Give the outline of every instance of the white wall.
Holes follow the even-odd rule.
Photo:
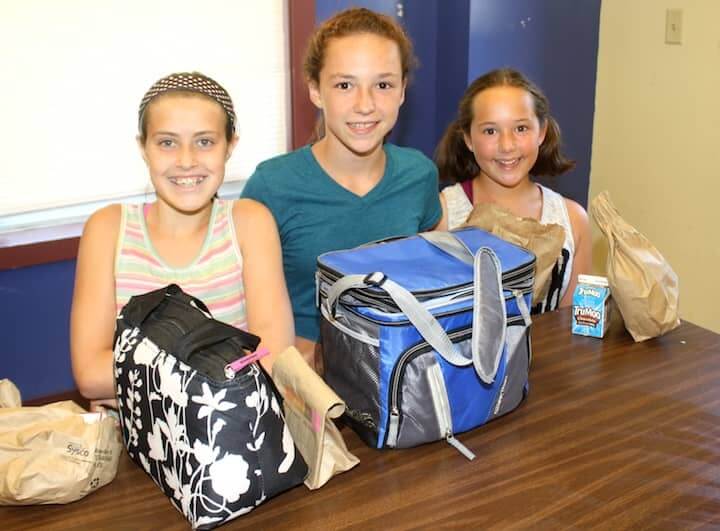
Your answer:
[[[172,72],[198,70],[214,78],[228,90],[236,106],[241,139],[228,167],[227,180],[247,178],[259,161],[288,150],[288,83],[284,0],[241,1],[231,0],[24,0],[0,3],[0,95],[0,188],[0,215],[147,191],[149,180],[134,139],[137,132],[137,109],[144,92],[158,79]]]
[[[602,0],[590,197],[607,188],[622,215],[653,242],[670,262],[680,279],[682,318],[720,333],[720,287],[715,272],[720,266],[720,71],[720,0]],[[665,44],[665,13],[667,8],[681,8],[683,12],[683,42],[679,45]],[[594,269],[598,273],[604,272],[606,248],[598,230],[594,227]]]

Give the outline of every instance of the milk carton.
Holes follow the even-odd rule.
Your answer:
[[[610,318],[610,310],[609,306],[610,292],[606,277],[587,275],[579,275],[577,284],[573,295],[572,318],[572,333],[575,334],[602,338],[607,330]]]

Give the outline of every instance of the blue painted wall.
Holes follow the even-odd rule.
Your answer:
[[[74,279],[75,260],[71,260],[20,269],[0,271],[0,378],[10,378],[20,389],[23,400],[64,392],[75,388],[71,370],[69,348],[69,317]]]
[[[396,16],[398,11],[397,4],[406,2],[399,2],[396,0],[361,0],[357,1],[339,0],[316,0],[315,7],[316,16],[316,21],[320,22],[329,18],[336,12],[353,7],[364,7],[371,10],[392,16]]]

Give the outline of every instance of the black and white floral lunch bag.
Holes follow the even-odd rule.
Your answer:
[[[248,363],[236,372],[239,359],[259,345],[258,337],[213,319],[203,303],[185,293],[175,284],[131,299],[118,315],[114,345],[115,373],[118,403],[124,441],[130,457],[146,471],[195,528],[209,529],[250,511],[268,498],[303,482],[307,468],[284,421],[281,409],[282,400],[267,374],[258,363]]]

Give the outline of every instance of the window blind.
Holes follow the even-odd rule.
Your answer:
[[[226,182],[247,179],[258,162],[289,149],[289,83],[285,2],[281,0],[210,0],[198,1],[134,0],[26,0],[4,4],[0,10],[0,68],[3,73],[0,108],[3,126],[0,130],[0,216],[151,193],[152,187],[135,140],[137,132],[137,108],[145,91],[159,78],[176,71],[199,71],[221,82],[233,99],[238,117],[239,144],[227,166]]]

